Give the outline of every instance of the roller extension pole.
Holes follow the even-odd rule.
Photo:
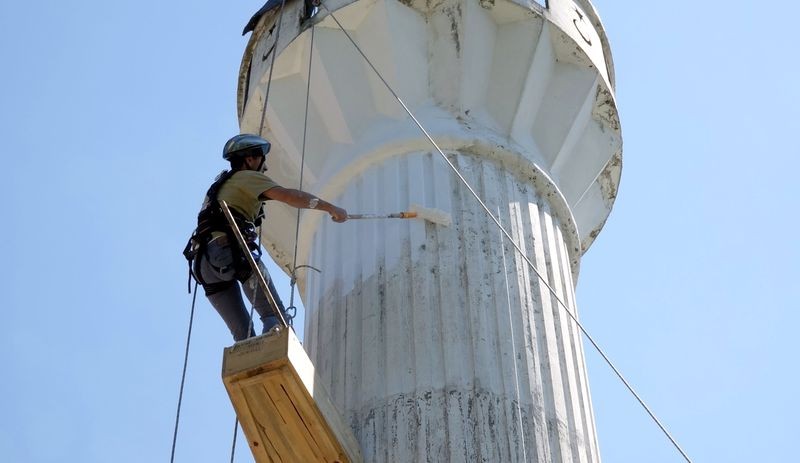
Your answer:
[[[403,212],[388,214],[349,214],[347,218],[350,219],[381,219],[398,218],[403,219],[416,218],[418,213],[409,211],[405,211]]]
[[[219,203],[226,218],[235,236],[240,247],[252,270],[258,279],[258,282],[267,298],[271,309],[279,321],[280,325],[285,329],[288,325],[279,309],[278,311],[277,305],[269,289],[268,284],[261,272],[259,267],[251,253],[241,233],[236,224],[232,214],[226,202],[220,199]]]

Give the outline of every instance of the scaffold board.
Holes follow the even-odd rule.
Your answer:
[[[253,455],[257,463],[280,462],[300,462],[361,463],[362,459],[357,441],[316,376],[313,365],[292,329],[283,329],[278,332],[245,340],[225,349],[223,363],[223,380]]]

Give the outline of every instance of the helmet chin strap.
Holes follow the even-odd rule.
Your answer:
[[[264,156],[263,155],[262,160],[257,170],[262,173],[266,172],[267,168],[266,167],[265,160],[266,162],[266,156]]]

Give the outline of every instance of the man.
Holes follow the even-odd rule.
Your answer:
[[[263,334],[278,326],[278,321],[258,283],[258,279],[248,264],[219,206],[219,201],[226,201],[248,245],[258,264],[279,309],[285,315],[285,310],[266,268],[260,259],[256,228],[262,222],[262,201],[276,200],[297,208],[318,209],[327,212],[335,222],[344,222],[347,218],[347,211],[310,194],[296,189],[283,188],[263,173],[266,169],[265,160],[271,144],[259,136],[241,133],[228,140],[223,149],[223,158],[230,162],[231,171],[223,171],[209,189],[198,217],[198,225],[184,253],[192,266],[194,276],[203,286],[207,297],[224,321],[237,342],[255,335],[248,311],[242,299],[239,283],[263,322]]]

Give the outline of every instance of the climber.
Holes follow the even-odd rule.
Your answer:
[[[230,170],[223,171],[209,188],[198,216],[198,224],[183,253],[189,261],[192,274],[203,287],[207,297],[224,321],[237,342],[256,335],[241,295],[240,285],[264,324],[262,333],[268,333],[278,325],[278,319],[272,310],[267,298],[259,288],[258,279],[247,262],[222,212],[219,201],[223,200],[228,204],[235,221],[258,265],[266,281],[278,308],[285,317],[285,309],[266,268],[260,258],[261,250],[257,242],[258,234],[257,229],[263,221],[263,201],[276,200],[296,208],[317,209],[328,213],[335,222],[347,221],[347,211],[301,190],[281,187],[266,175],[266,156],[270,149],[270,142],[258,136],[249,134],[239,134],[228,140],[223,149],[223,158],[230,162]]]

